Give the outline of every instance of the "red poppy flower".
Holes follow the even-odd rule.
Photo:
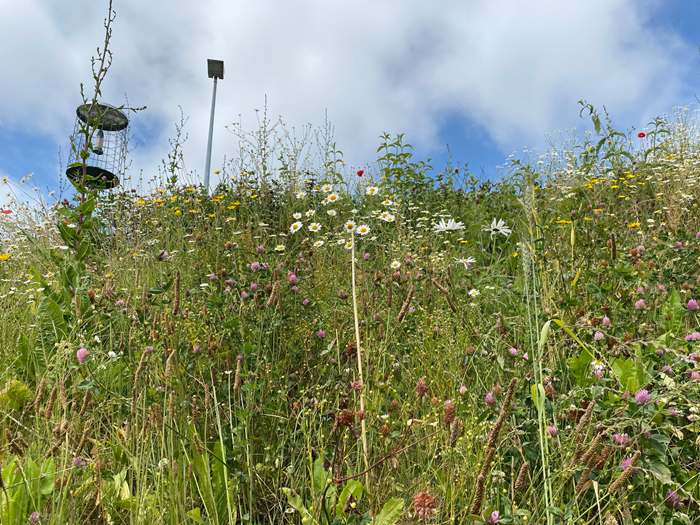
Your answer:
[[[0,210],[0,213],[5,214],[9,214],[13,212],[10,210]]]
[[[364,171],[363,170],[359,170],[357,173],[357,176],[361,177],[364,173]]]
[[[647,135],[645,133],[641,132],[638,134],[638,138],[643,138]]]

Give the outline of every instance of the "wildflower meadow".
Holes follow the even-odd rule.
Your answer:
[[[217,174],[223,181],[210,190],[188,178],[178,141],[150,182],[127,177],[109,191],[85,176],[53,203],[23,204],[21,193],[0,215],[0,521],[4,524],[231,524],[296,523],[319,525],[422,523],[447,524],[694,524],[700,519],[700,294],[699,133],[697,114],[688,107],[654,120],[641,132],[623,133],[582,100],[583,117],[592,122],[594,132],[554,136],[549,151],[510,159],[497,182],[477,179],[465,164],[436,167],[415,159],[401,135],[379,137],[377,157],[350,165],[323,129],[292,132],[265,119],[254,133],[235,129],[241,146]]]

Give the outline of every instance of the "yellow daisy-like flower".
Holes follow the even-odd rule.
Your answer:
[[[0,254],[0,260],[5,261],[9,260],[11,256],[11,254]]]

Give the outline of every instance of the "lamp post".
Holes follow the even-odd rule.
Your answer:
[[[204,181],[204,185],[207,192],[209,191],[211,155],[213,131],[215,108],[217,81],[219,78],[224,79],[224,61],[218,60],[208,59],[208,77],[214,79],[209,131]]]

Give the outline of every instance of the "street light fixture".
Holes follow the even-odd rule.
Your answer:
[[[204,185],[207,192],[209,191],[210,170],[214,120],[217,82],[219,78],[224,79],[224,61],[218,60],[208,59],[208,78],[214,78],[214,82],[212,100],[209,131],[204,181]]]

